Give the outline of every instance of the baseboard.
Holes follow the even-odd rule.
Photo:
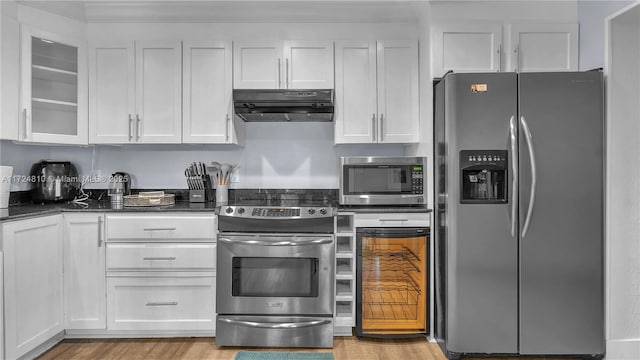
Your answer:
[[[51,338],[44,343],[38,346],[32,350],[25,354],[19,358],[20,360],[33,359],[38,357],[43,354],[64,339],[65,335],[64,330]]]
[[[636,360],[640,359],[640,338],[638,339],[614,340],[608,340],[606,344],[606,360]]]
[[[161,338],[184,337],[215,337],[215,330],[203,331],[140,331],[136,330],[124,331],[94,330],[66,330],[66,339],[97,339],[120,338]]]

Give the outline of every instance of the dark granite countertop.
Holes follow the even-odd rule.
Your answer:
[[[75,204],[70,202],[64,203],[52,203],[42,204],[24,203],[12,205],[7,209],[0,209],[0,221],[8,221],[21,219],[25,218],[57,214],[63,212],[102,212],[119,213],[142,212],[209,212],[213,213],[215,210],[215,203],[211,202],[207,203],[191,203],[187,201],[176,201],[175,205],[161,206],[137,207],[125,207],[121,209],[112,209],[109,201],[88,200],[86,206]]]

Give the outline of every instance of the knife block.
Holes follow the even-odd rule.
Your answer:
[[[209,175],[204,175],[201,177],[204,185],[204,189],[193,189],[189,190],[189,201],[192,203],[200,203],[211,202],[215,200],[213,188],[211,179]]]

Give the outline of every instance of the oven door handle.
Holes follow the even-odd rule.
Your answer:
[[[316,238],[306,237],[294,238],[294,240],[272,241],[259,240],[255,237],[244,237],[238,239],[222,238],[218,238],[218,241],[225,243],[234,244],[250,245],[269,246],[300,246],[313,245],[328,244],[333,243],[333,238]]]
[[[254,328],[281,329],[293,329],[310,327],[324,325],[332,323],[330,320],[319,320],[300,322],[277,323],[265,322],[259,322],[247,321],[235,320],[231,319],[219,318],[219,320],[230,324]]]

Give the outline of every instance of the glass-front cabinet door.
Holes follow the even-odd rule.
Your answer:
[[[87,83],[86,47],[85,40],[70,38],[22,25],[21,30],[21,101],[20,140],[30,142],[73,144],[87,144],[87,104],[88,100]]]
[[[427,268],[428,228],[358,228],[357,235],[358,280],[357,287],[358,304],[356,332],[358,336],[401,336],[425,334],[427,330]]]

